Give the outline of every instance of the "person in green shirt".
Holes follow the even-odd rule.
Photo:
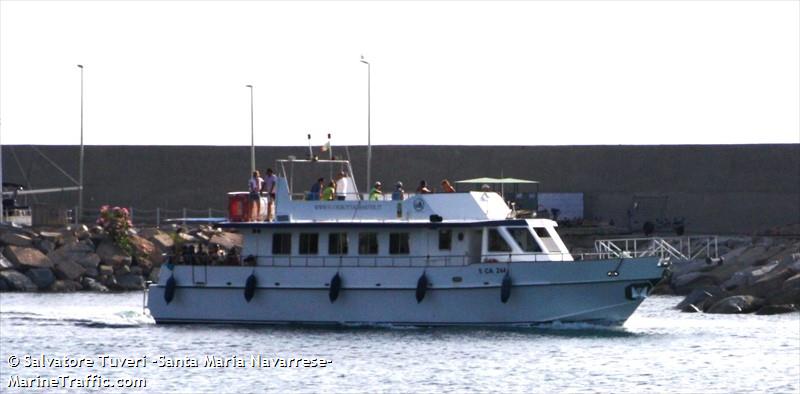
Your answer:
[[[331,201],[335,199],[335,183],[332,181],[330,181],[327,186],[323,189],[321,197],[321,200],[326,201]]]
[[[382,188],[381,182],[377,181],[376,181],[374,185],[374,186],[370,192],[369,199],[373,201],[382,200],[383,195],[382,193],[381,186]]]

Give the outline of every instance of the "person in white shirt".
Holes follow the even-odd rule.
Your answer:
[[[273,217],[274,202],[276,195],[275,191],[277,184],[277,178],[274,174],[272,169],[268,168],[266,171],[266,177],[262,191],[267,193],[268,198],[267,217],[267,221],[272,221]]]
[[[347,196],[350,192],[348,178],[345,172],[341,171],[336,178],[336,194],[337,200],[345,200]]]
[[[259,171],[254,171],[248,183],[249,196],[250,208],[248,217],[250,221],[258,220],[261,214],[260,193],[264,184],[264,180],[260,176]],[[252,214],[255,212],[255,215]]]

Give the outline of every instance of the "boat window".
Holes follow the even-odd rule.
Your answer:
[[[344,255],[348,254],[348,240],[347,233],[330,233],[329,236],[328,254],[333,255]]]
[[[508,232],[519,246],[523,252],[540,252],[542,251],[540,247],[532,235],[529,229],[525,227],[518,227],[514,228],[507,228]]]
[[[318,255],[318,244],[319,234],[315,233],[299,233],[299,254],[304,255]]]
[[[272,255],[286,255],[291,254],[291,233],[273,233],[272,242]]]
[[[389,250],[390,254],[409,254],[409,233],[390,233],[390,246]]]
[[[378,246],[377,233],[359,233],[359,254],[364,255],[373,255],[378,254]]]
[[[503,238],[497,229],[489,229],[488,238],[488,252],[510,252],[511,248]]]
[[[452,230],[448,229],[440,229],[439,232],[439,250],[451,250],[452,246]]]
[[[559,248],[555,241],[551,236],[547,228],[539,227],[535,227],[534,229],[536,233],[542,241],[544,247],[550,252],[559,252]]]

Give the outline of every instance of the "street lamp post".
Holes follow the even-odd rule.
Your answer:
[[[79,224],[82,220],[83,208],[83,188],[84,184],[83,180],[84,160],[84,86],[84,66],[80,64],[76,66],[80,69],[81,78],[80,93],[80,145],[79,168],[79,197],[77,213],[77,221]]]
[[[254,140],[254,127],[253,116],[254,118],[253,109],[253,85],[248,84],[246,87],[250,88],[250,104],[251,126],[251,173],[256,171],[255,157]]]
[[[368,66],[368,87],[367,91],[368,105],[368,114],[367,118],[368,134],[367,159],[366,182],[366,186],[365,191],[369,192],[371,189],[371,155],[372,157],[371,148],[371,64],[365,60],[363,54],[360,61]]]

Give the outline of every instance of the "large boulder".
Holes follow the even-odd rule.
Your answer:
[[[69,280],[64,280],[58,279],[50,286],[49,290],[53,292],[74,292],[82,289],[81,284],[75,281]]]
[[[47,268],[31,268],[25,272],[25,275],[36,285],[38,289],[43,290],[48,288],[56,279],[56,278],[51,269]]]
[[[85,277],[81,280],[81,284],[84,289],[91,291],[98,292],[108,292],[109,290],[108,288],[96,280],[92,278]]]
[[[243,238],[242,234],[232,233],[226,232],[222,232],[212,236],[209,241],[210,244],[216,244],[227,251],[228,251],[235,247],[241,248],[243,244]]]
[[[796,305],[792,304],[783,304],[779,305],[766,305],[757,310],[755,314],[758,315],[771,315],[789,313],[800,311]]]
[[[78,279],[85,273],[85,269],[80,265],[72,261],[68,260],[63,260],[58,262],[55,266],[55,273],[60,279],[64,279],[73,281]]]
[[[151,237],[154,243],[160,248],[162,252],[166,252],[171,251],[174,246],[174,241],[172,237],[168,234],[163,232],[158,232]]]
[[[47,240],[54,243],[54,245],[59,246],[63,244],[64,238],[63,234],[59,232],[54,232],[42,231],[38,233],[42,240]]]
[[[87,241],[76,241],[72,242],[67,242],[62,246],[49,253],[48,256],[56,265],[59,261],[68,260],[74,262],[76,262],[88,255],[94,253],[94,245]]]
[[[670,285],[678,295],[688,295],[693,289],[701,287],[710,287],[717,286],[719,283],[715,277],[707,273],[697,272],[691,272],[677,276],[673,276],[671,280]]]
[[[48,254],[54,250],[56,246],[54,242],[44,239],[37,239],[33,241],[33,246],[45,254]]]
[[[116,285],[119,290],[140,290],[144,289],[144,282],[142,277],[138,275],[130,273],[126,273],[116,277]]]
[[[751,313],[757,310],[764,305],[764,301],[762,299],[747,295],[739,295],[735,296],[727,297],[717,302],[706,311],[707,313],[724,314]]]
[[[76,263],[80,265],[86,269],[97,269],[97,268],[101,261],[101,258],[95,253],[88,253],[75,260]]]
[[[101,259],[101,263],[112,266],[115,270],[127,265],[130,265],[131,261],[131,257],[126,254],[121,248],[116,245],[109,239],[104,239],[98,246],[96,252]]]
[[[47,256],[36,249],[16,246],[9,246],[4,249],[4,254],[16,267],[31,268],[53,268],[53,263]]]
[[[14,270],[4,270],[0,272],[0,276],[6,283],[12,292],[13,291],[33,292],[38,289],[36,285],[25,275]]]
[[[713,270],[717,266],[716,264],[707,262],[705,259],[697,259],[695,260],[684,261],[680,261],[673,263],[670,267],[670,269],[673,273],[673,275],[680,275],[685,274],[691,272],[707,272]]]
[[[782,288],[782,285],[795,273],[787,267],[778,267],[763,275],[753,278],[754,280],[749,284],[748,288],[743,291],[743,293],[762,298],[768,298],[778,290]]]
[[[131,237],[131,241],[139,255],[145,257],[151,261],[155,263],[160,265],[163,261],[163,257],[161,251],[156,247],[154,243],[142,237],[138,236]]]
[[[776,289],[770,293],[767,297],[770,304],[780,305],[781,304],[793,304],[800,305],[800,274],[795,274],[784,281],[780,286],[780,288]]]
[[[13,263],[11,263],[0,251],[0,270],[13,269],[14,267]]]
[[[700,312],[705,310],[718,301],[728,296],[728,294],[718,287],[712,287],[702,287],[693,289],[675,308],[680,310],[683,312]]]
[[[0,232],[0,243],[7,245],[10,245],[24,247],[31,247],[33,242],[32,238],[26,235],[14,232],[2,231],[4,232]]]

